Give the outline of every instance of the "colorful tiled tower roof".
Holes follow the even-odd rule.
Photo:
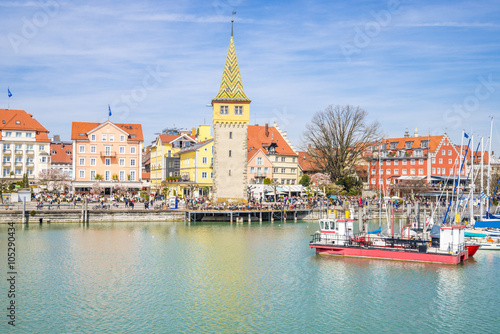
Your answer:
[[[233,34],[231,30],[231,38],[226,60],[219,92],[213,100],[216,101],[245,101],[250,102],[244,91],[241,77],[237,58],[233,38]]]

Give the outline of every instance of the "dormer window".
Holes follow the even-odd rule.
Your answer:
[[[15,122],[17,125],[20,125],[21,123],[19,120]]]
[[[392,149],[396,149],[398,144],[398,142],[391,142],[390,145],[391,150]]]
[[[413,141],[406,141],[405,144],[405,148],[407,149],[411,149],[413,144]]]
[[[428,140],[425,140],[421,141],[421,148],[427,148],[428,146]]]
[[[228,115],[228,106],[226,105],[221,105],[220,108],[220,115]]]

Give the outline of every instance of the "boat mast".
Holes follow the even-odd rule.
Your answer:
[[[384,139],[382,139],[382,141],[379,146],[379,154],[378,159],[379,157],[378,166],[378,170],[379,178],[378,182],[379,194],[380,197],[379,202],[379,227],[381,227],[381,220],[382,214],[381,216],[382,202],[383,197],[382,194],[381,185],[380,183],[382,179],[382,176],[380,172],[381,170],[381,149]]]
[[[473,200],[475,187],[474,176],[474,161],[478,150],[476,148],[476,151],[471,151],[471,172],[470,193],[470,199],[469,203],[470,213],[469,224],[474,224],[473,205]],[[471,145],[472,149],[474,147],[473,143],[474,135],[471,135]]]
[[[478,198],[479,202],[480,214],[479,216],[481,221],[483,214],[483,198],[484,190],[483,186],[484,182],[484,137],[481,137],[481,164],[480,162],[481,169],[480,167],[481,173],[480,171],[481,180],[480,193]]]
[[[493,117],[491,117],[490,126],[490,134],[488,139],[489,143],[488,154],[488,166],[487,185],[487,196],[489,199],[490,195],[490,191],[491,169],[490,165],[491,155],[491,149],[492,137],[493,121]]]
[[[462,154],[463,144],[465,133],[464,129],[462,132],[462,134],[461,143],[459,153],[459,161],[462,161]],[[460,169],[458,177],[458,183],[457,181],[458,189],[458,193],[460,193],[460,183],[461,173],[461,169]],[[455,217],[458,211],[458,194],[457,197],[455,205]],[[451,201],[453,201],[453,196],[452,194]]]

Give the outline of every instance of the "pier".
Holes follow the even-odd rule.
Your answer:
[[[298,220],[305,219],[311,213],[311,209],[292,209],[274,210],[270,209],[266,210],[198,210],[185,210],[184,217],[185,222],[216,221],[228,221],[232,223],[245,222],[249,223],[254,222],[270,221],[271,222],[277,221],[284,222],[288,221],[295,222]]]

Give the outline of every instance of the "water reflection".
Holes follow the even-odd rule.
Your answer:
[[[486,312],[500,306],[496,296],[500,291],[496,283],[500,270],[500,254],[478,252],[473,260],[459,266],[320,256],[307,246],[311,235],[317,228],[317,223],[255,224],[200,223],[188,225],[171,223],[60,224],[19,226],[17,237],[19,244],[19,270],[22,274],[20,301],[24,306],[18,315],[23,321],[22,332],[76,332],[80,333],[149,332],[281,332],[325,332],[335,330],[339,332],[439,332],[472,331],[476,329],[475,320],[480,318],[488,329],[500,320],[498,313]],[[6,226],[0,226],[0,240],[4,245]]]

